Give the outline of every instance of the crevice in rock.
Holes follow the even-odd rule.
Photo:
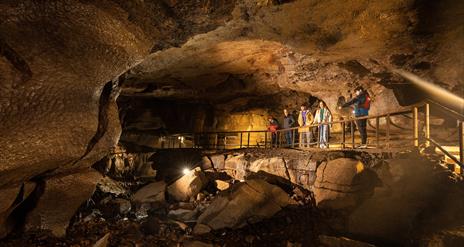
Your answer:
[[[284,165],[285,171],[286,176],[289,182],[290,181],[291,183],[291,179],[290,174],[288,170],[288,166],[286,161],[283,157],[282,160]]]
[[[14,208],[7,218],[7,222],[13,226],[13,232],[22,232],[25,222],[28,213],[33,210],[36,206],[39,199],[43,194],[45,190],[46,185],[45,180],[39,179],[34,179],[36,184],[34,189],[28,197],[24,198],[25,189],[25,185],[23,184],[13,205],[12,204],[12,208]]]
[[[0,56],[4,56],[21,74],[21,78],[22,82],[26,82],[32,78],[32,72],[29,66],[25,60],[13,49],[0,37]]]
[[[85,153],[78,159],[71,164],[74,165],[85,158],[93,149],[98,142],[105,134],[107,130],[109,121],[108,116],[109,104],[113,101],[115,101],[119,94],[119,89],[118,91],[117,83],[111,81],[106,83],[102,90],[100,97],[99,103],[98,126],[95,134],[92,138],[87,145]]]

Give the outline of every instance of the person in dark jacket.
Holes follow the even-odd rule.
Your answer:
[[[283,128],[286,129],[294,127],[295,121],[292,115],[288,113],[287,109],[284,109],[284,113]],[[289,131],[285,131],[285,136],[286,142],[288,147],[290,147],[292,140],[292,130],[287,130]]]
[[[270,116],[268,118],[269,123],[268,130],[270,132],[271,132],[272,139],[271,140],[271,147],[277,147],[277,131],[279,127],[279,122],[274,117]]]
[[[354,114],[356,118],[368,116],[369,111],[370,107],[370,98],[367,92],[361,87],[357,87],[355,90],[356,97],[355,97],[338,108],[347,107],[354,104]],[[367,119],[360,119],[356,121],[356,125],[361,137],[362,144],[358,148],[367,148]]]

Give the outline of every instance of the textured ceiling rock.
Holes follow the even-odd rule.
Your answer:
[[[245,98],[251,95],[269,95],[283,89],[309,93],[325,101],[333,110],[338,96],[347,96],[347,91],[360,84],[368,88],[373,100],[373,114],[401,109],[398,98],[403,99],[408,92],[395,89],[405,82],[390,72],[390,68],[404,68],[455,91],[463,86],[463,75],[462,45],[464,40],[462,18],[454,22],[450,16],[459,16],[463,9],[464,5],[455,1],[443,1],[438,4],[421,1],[404,0],[388,1],[370,1],[362,0],[345,2],[333,1],[303,0],[276,6],[269,6],[272,1],[242,1],[234,11],[234,18],[224,26],[208,33],[195,36],[180,48],[172,48],[152,54],[143,62],[128,72],[123,88],[124,95],[216,100],[238,97]]]
[[[210,31],[230,19],[235,1],[151,1],[121,0],[81,1],[74,0],[58,1],[8,1],[0,2],[0,187],[53,171],[56,173],[91,165],[108,152],[109,148],[117,143],[121,130],[115,101],[118,95],[117,83],[111,82],[129,68],[143,60],[152,51],[182,44],[187,38],[196,33]]]

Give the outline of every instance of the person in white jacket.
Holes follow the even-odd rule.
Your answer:
[[[329,126],[329,125],[332,121],[332,114],[323,101],[320,101],[319,106],[315,114],[314,123],[318,124],[322,124],[323,125],[319,125],[319,147],[322,148],[328,148]]]

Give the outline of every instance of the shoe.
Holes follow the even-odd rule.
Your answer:
[[[366,149],[367,147],[367,145],[365,144],[363,144],[356,147],[359,149]]]

